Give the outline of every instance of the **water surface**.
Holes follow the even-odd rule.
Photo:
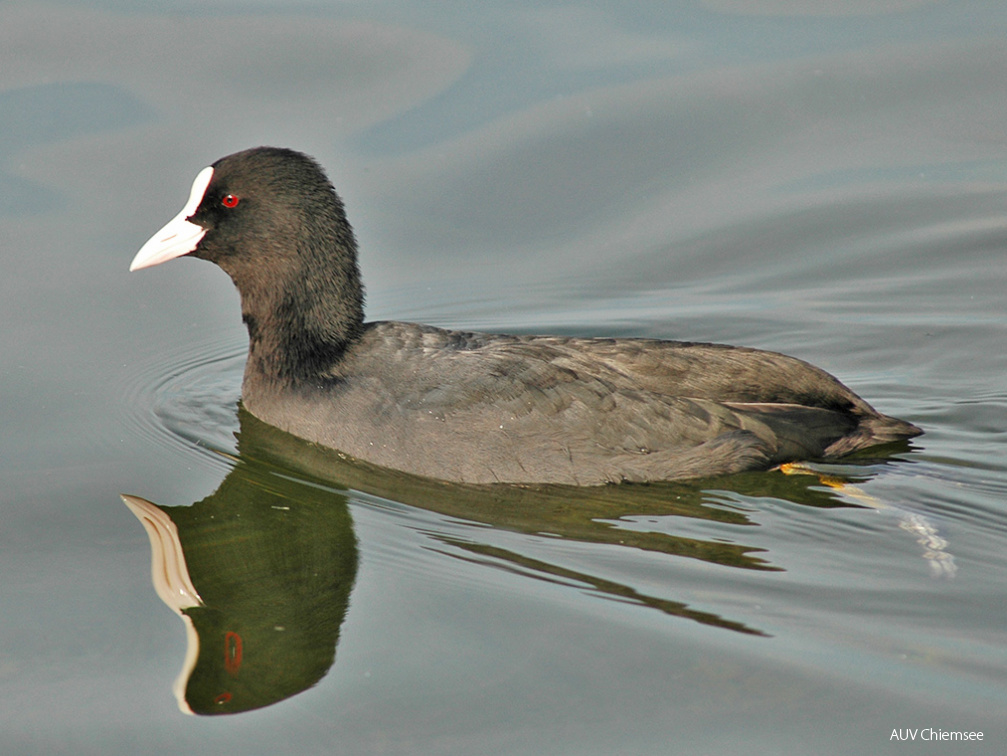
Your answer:
[[[1,223],[4,242],[2,375],[0,699],[3,753],[543,754],[1004,752],[1007,661],[1004,608],[1007,393],[1007,283],[1006,14],[998,4],[901,0],[833,2],[707,2],[421,6],[369,4],[22,3],[0,9]],[[927,430],[912,446],[791,475],[773,472],[657,486],[477,490],[419,480],[358,465],[275,432],[238,410],[245,339],[231,282],[213,266],[187,259],[130,276],[125,270],[137,247],[182,205],[195,172],[222,155],[260,143],[294,146],[319,158],[343,195],[360,240],[370,316],[486,330],[709,340],[785,351],[828,369],[877,407]],[[922,742],[925,729],[984,732],[981,743]],[[891,740],[916,729],[912,744]]]

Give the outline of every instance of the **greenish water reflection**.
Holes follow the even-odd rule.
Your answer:
[[[184,617],[189,638],[187,658],[174,688],[181,710],[199,714],[235,713],[270,705],[314,685],[332,667],[338,637],[356,574],[358,559],[357,546],[345,495],[279,477],[270,466],[240,461],[212,495],[190,506],[161,507],[136,497],[122,497],[145,526],[151,538],[154,583],[162,600]]]
[[[724,491],[750,498],[775,498],[818,507],[855,506],[811,475],[790,476],[777,472],[745,474],[680,483],[575,488],[559,486],[469,486],[424,479],[371,466],[279,431],[241,410],[237,463],[214,494],[190,506],[159,506],[133,496],[122,497],[151,535],[154,583],[161,598],[184,618],[189,635],[189,652],[175,690],[182,710],[200,714],[236,713],[272,704],[314,685],[331,667],[357,569],[357,545],[345,491],[353,489],[454,518],[526,534],[631,548],[749,570],[777,570],[762,549],[749,545],[676,536],[668,532],[668,517],[700,519],[738,526],[754,525],[743,508],[727,505]],[[479,541],[477,527],[470,537],[430,533],[453,558],[511,569],[538,579],[580,583],[605,598],[638,604],[705,625],[757,636],[767,635],[763,630],[665,598],[642,594],[629,586]],[[646,530],[648,516],[662,527]]]

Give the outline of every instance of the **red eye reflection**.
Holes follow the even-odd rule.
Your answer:
[[[222,197],[221,201],[224,206],[228,208],[232,208],[236,207],[239,203],[239,197],[229,194]]]

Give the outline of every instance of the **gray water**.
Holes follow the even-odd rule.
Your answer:
[[[718,754],[1003,753],[1007,748],[1007,636],[1005,632],[1007,363],[1007,5],[980,2],[763,0],[569,4],[262,3],[25,2],[0,6],[0,236],[3,240],[0,484],[0,750],[5,754]],[[274,432],[237,411],[245,338],[230,280],[213,266],[188,258],[133,275],[125,271],[136,249],[182,206],[195,172],[224,154],[259,143],[294,147],[318,157],[344,197],[361,245],[369,315],[472,329],[717,341],[784,351],[828,369],[877,407],[926,429],[908,448],[794,474],[756,473],[680,485],[478,491],[364,468]],[[941,732],[983,732],[982,742],[935,741]]]

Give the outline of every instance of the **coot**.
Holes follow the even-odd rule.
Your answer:
[[[198,174],[183,210],[141,248],[129,268],[134,271],[187,254],[216,263],[230,275],[239,292],[250,345],[243,381],[243,402],[248,411],[274,427],[374,464],[432,478],[469,483],[552,483],[590,485],[624,481],[659,481],[764,469],[787,461],[833,458],[871,446],[919,435],[915,425],[880,414],[831,375],[805,362],[776,353],[722,345],[654,340],[501,335],[448,330],[405,322],[365,322],[356,243],[342,203],[320,166],[307,156],[288,149],[261,147],[226,156]]]

